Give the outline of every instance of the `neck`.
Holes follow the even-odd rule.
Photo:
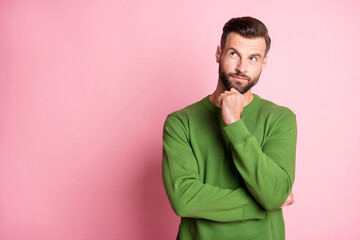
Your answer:
[[[216,105],[216,106],[221,107],[220,102],[219,104],[218,98],[221,94],[227,90],[223,84],[219,78],[216,90],[209,96],[209,99],[212,100],[210,101]],[[244,97],[244,106],[248,105],[253,99],[254,97],[251,91],[251,89],[249,89],[246,93],[242,94]]]

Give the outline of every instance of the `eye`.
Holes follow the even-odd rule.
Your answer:
[[[255,57],[250,57],[250,60],[255,62],[256,60],[257,62],[257,58]]]
[[[230,52],[230,55],[233,56],[237,56],[237,53],[235,52]]]

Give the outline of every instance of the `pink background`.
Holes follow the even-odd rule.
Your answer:
[[[296,240],[311,239],[360,239],[359,169],[360,165],[359,63],[360,49],[360,2],[355,0],[260,1],[126,1],[104,0],[76,1],[4,1],[0,2],[0,240],[30,240],[155,239],[160,240],[175,239],[179,220],[172,211],[166,197],[161,178],[162,126],[167,114],[201,99],[216,88],[218,67],[214,56],[223,24],[231,17],[249,15],[259,18],[268,26],[273,43],[269,55],[269,63],[254,91],[264,98],[289,107],[297,114],[298,130],[297,174],[294,189],[296,204],[284,209],[288,239]]]

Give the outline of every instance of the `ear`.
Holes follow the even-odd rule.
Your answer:
[[[266,67],[268,59],[268,54],[264,59],[262,63],[262,70]]]
[[[220,63],[221,49],[219,45],[218,44],[215,56],[216,58],[216,62],[219,63]]]

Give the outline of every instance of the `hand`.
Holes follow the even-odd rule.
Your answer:
[[[244,96],[236,90],[233,88],[231,88],[230,91],[226,91],[219,96],[218,99],[219,102],[222,110],[222,117],[225,124],[229,125],[241,119],[241,114],[243,110],[244,106]]]
[[[294,196],[292,190],[291,192],[287,198],[285,202],[280,208],[282,208],[286,206],[292,205],[294,202]]]

